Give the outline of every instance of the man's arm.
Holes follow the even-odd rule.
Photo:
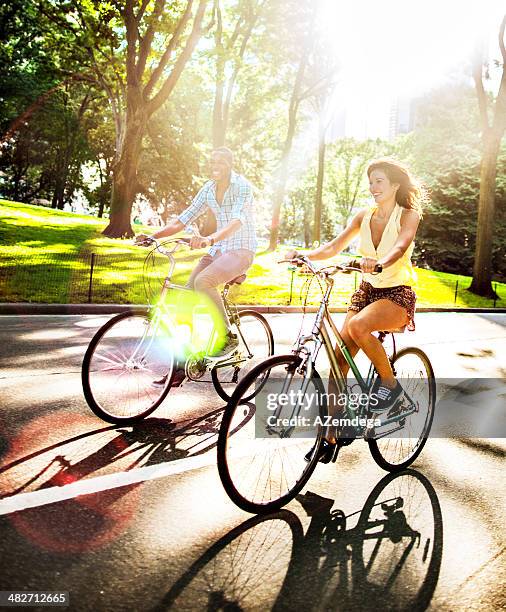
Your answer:
[[[238,219],[234,219],[221,229],[206,237],[200,237],[200,245],[193,248],[205,248],[211,245],[212,242],[215,243],[228,237],[235,233],[241,226],[241,221]]]
[[[205,185],[198,193],[193,200],[191,205],[184,210],[177,218],[158,231],[152,234],[152,238],[159,238],[171,236],[181,231],[189,224],[201,215],[205,210],[206,193],[207,185]]]

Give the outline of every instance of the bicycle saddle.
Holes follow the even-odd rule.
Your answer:
[[[246,280],[247,276],[246,274],[242,274],[227,282],[228,285],[237,284],[241,284]]]
[[[405,329],[406,329],[406,325],[403,326],[399,328],[380,332],[381,333],[387,335],[385,334],[392,333],[404,333]]]

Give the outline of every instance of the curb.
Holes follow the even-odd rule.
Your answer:
[[[0,303],[0,315],[80,315],[113,314],[125,311],[133,307],[146,307],[146,304],[55,304],[21,303]],[[318,311],[318,306],[309,306],[305,308],[298,306],[237,305],[239,310],[249,309],[261,313],[281,314],[286,313],[314,313]],[[466,313],[506,313],[506,308],[468,308],[434,307],[421,307],[416,309],[417,313],[429,312],[442,313],[451,313],[455,312]],[[341,313],[347,312],[345,307],[329,307],[330,312]]]

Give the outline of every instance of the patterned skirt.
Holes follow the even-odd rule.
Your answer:
[[[387,299],[405,308],[408,314],[408,318],[407,329],[411,331],[415,330],[415,323],[414,319],[416,299],[416,295],[414,291],[411,287],[404,285],[382,288],[376,288],[366,281],[362,281],[359,287],[353,294],[348,307],[348,311],[354,311],[358,312],[368,305],[380,299]]]

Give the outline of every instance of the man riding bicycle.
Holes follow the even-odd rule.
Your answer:
[[[190,243],[191,249],[197,249],[210,247],[208,253],[202,257],[190,276],[186,287],[205,293],[217,307],[225,323],[227,330],[225,345],[213,356],[218,357],[227,357],[238,348],[238,340],[231,330],[221,297],[216,287],[246,273],[253,261],[257,245],[254,215],[254,201],[252,185],[241,175],[233,171],[233,152],[225,147],[219,147],[212,152],[210,161],[211,177],[200,190],[189,207],[184,210],[176,219],[151,235],[156,239],[174,235],[190,225],[209,208],[216,218],[217,230],[206,237],[198,235],[192,237]],[[148,237],[142,234],[137,236],[137,242]]]

